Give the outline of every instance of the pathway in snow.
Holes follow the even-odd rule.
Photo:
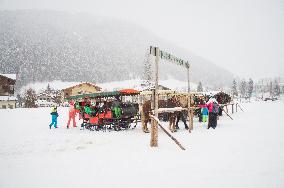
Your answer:
[[[160,132],[159,137],[159,148],[154,149],[149,147],[150,135],[142,133],[140,127],[134,130],[119,132],[97,132],[81,131],[77,128],[68,130],[64,128],[67,119],[67,108],[59,108],[59,122],[60,128],[49,130],[49,109],[42,108],[37,109],[0,110],[0,187],[38,187],[116,187],[191,187],[284,187],[284,126],[280,116],[283,111],[283,101],[276,102],[260,102],[243,104],[245,111],[233,114],[234,122],[226,117],[222,117],[216,130],[207,130],[204,124],[195,123],[194,131],[190,134],[183,129],[174,134],[188,150],[182,152],[164,133]]]

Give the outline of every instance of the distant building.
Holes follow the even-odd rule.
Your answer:
[[[95,85],[91,83],[86,82],[67,88],[63,89],[62,92],[62,98],[63,100],[71,96],[73,96],[83,94],[88,94],[93,93],[100,92],[102,88]]]
[[[54,101],[54,96],[51,94],[41,93],[37,95],[36,105],[39,107],[51,107],[52,105],[56,105],[56,103]]]
[[[41,93],[37,95],[37,100],[44,100],[48,102],[52,101],[52,96],[44,93]]]
[[[171,89],[162,85],[158,85],[158,90],[171,90]]]
[[[167,87],[160,84],[158,86],[158,90],[171,90],[171,89]],[[141,86],[143,89],[144,90],[149,90],[154,89],[154,85],[152,89],[151,87],[144,85],[146,84],[141,84]]]
[[[0,109],[13,108],[17,107],[16,106],[16,101],[17,101],[15,97],[14,96],[14,88],[16,81],[16,74],[0,74]]]

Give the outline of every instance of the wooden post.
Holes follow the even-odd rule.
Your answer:
[[[238,107],[236,102],[236,113],[238,111]]]
[[[191,118],[190,127],[189,129],[190,131],[193,130],[193,121],[194,113],[194,109],[191,109],[190,114],[191,115],[190,120]]]
[[[193,119],[191,111],[192,111],[190,107],[191,107],[191,102],[190,87],[190,76],[189,78],[190,74],[189,71],[189,67],[187,68],[187,72],[188,88],[188,110],[189,126],[189,131],[190,133],[192,129],[193,131]]]
[[[232,104],[232,115],[234,112],[234,104]]]
[[[227,112],[221,108],[221,111],[222,109],[224,113],[225,111],[225,113],[232,121],[233,119]]]
[[[154,115],[157,119],[158,117],[158,81],[159,77],[158,75],[159,71],[158,70],[159,58],[160,54],[159,49],[160,48],[156,47],[154,49],[154,55],[156,56],[155,61],[155,87],[154,98],[155,102],[154,109]],[[152,120],[151,123],[151,137],[150,146],[153,147],[158,147],[158,125],[157,121]]]
[[[237,103],[238,107],[243,111],[243,110],[239,104],[240,103]]]

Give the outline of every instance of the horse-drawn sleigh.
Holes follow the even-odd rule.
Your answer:
[[[85,94],[74,96],[69,97],[69,100],[75,100],[75,107],[80,116],[83,120],[83,123],[81,125],[82,129],[88,129],[93,131],[104,130],[114,130],[116,131],[129,129],[133,123],[135,124],[133,128],[135,128],[137,124],[139,117],[139,107],[138,103],[133,100],[135,98],[139,95],[139,91],[134,90],[130,89],[117,91],[107,92],[102,92],[89,94]],[[133,101],[126,101],[122,99],[126,97],[131,97]]]

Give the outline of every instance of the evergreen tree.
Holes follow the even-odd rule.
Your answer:
[[[249,98],[251,98],[254,87],[254,83],[252,79],[250,78],[248,82],[247,94]]]
[[[238,96],[237,83],[235,79],[233,80],[232,89],[232,95],[234,96]]]
[[[50,94],[52,91],[51,86],[50,88],[49,82],[46,89],[46,94]]]
[[[273,90],[274,96],[279,96],[281,92],[280,90],[280,86],[278,82],[276,81],[278,80],[275,80]]]
[[[18,107],[22,107],[23,99],[23,98],[20,94],[17,94],[16,98],[17,96]]]
[[[241,97],[246,97],[246,93],[247,89],[246,91],[247,85],[245,80],[242,80],[239,86],[239,90],[240,90]]]
[[[269,87],[269,90],[270,96],[274,96],[273,88],[273,84],[272,81],[270,81],[269,85],[268,89]]]
[[[197,92],[203,92],[203,90],[202,83],[200,82],[198,83]]]
[[[35,103],[37,98],[35,90],[34,90],[30,88],[30,89],[27,90],[24,95],[24,103],[25,103],[24,107],[27,108],[35,108],[36,106],[36,104]]]
[[[153,74],[152,70],[151,61],[151,57],[148,53],[148,50],[145,55],[144,64],[143,82],[144,86],[146,86],[148,89],[151,85],[152,81],[152,74]]]
[[[57,104],[59,104],[63,101],[60,100],[62,99],[61,92],[60,90],[54,90],[53,93],[52,97],[52,101]]]

